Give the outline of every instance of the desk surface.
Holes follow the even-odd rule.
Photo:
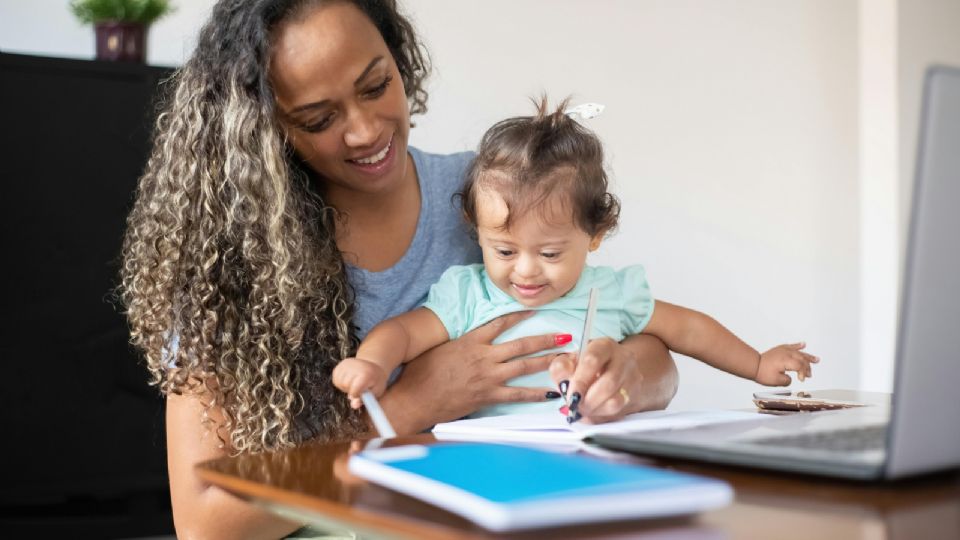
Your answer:
[[[661,459],[636,460],[725,480],[735,487],[735,502],[726,508],[685,518],[664,520],[621,522],[493,536],[458,516],[352,476],[347,470],[347,457],[365,443],[359,442],[306,446],[287,452],[222,459],[198,465],[198,474],[208,482],[287,517],[325,527],[351,528],[366,538],[450,539],[455,538],[632,538],[650,536],[658,538],[770,538],[778,540],[835,538],[868,539],[960,538],[960,473],[954,472],[887,484],[863,483],[789,475]],[[391,444],[433,442],[432,434],[396,439]]]

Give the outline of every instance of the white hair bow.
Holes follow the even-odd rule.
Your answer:
[[[566,109],[563,113],[571,118],[577,120],[577,119],[584,120],[595,118],[601,114],[605,107],[604,105],[596,103],[585,103]]]

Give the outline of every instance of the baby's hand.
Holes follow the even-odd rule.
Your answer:
[[[348,394],[351,401],[351,407],[358,410],[362,405],[361,394],[368,390],[378,397],[384,392],[388,376],[384,369],[379,365],[373,362],[359,358],[351,357],[343,360],[336,366],[333,372],[333,382],[337,388]]]
[[[792,381],[785,371],[795,371],[799,380],[802,381],[806,378],[811,376],[811,368],[810,364],[819,362],[819,358],[801,351],[806,347],[804,342],[792,344],[786,344],[775,347],[761,354],[758,370],[755,380],[760,383],[769,386],[788,386]]]

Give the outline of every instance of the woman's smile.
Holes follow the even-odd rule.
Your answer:
[[[392,169],[396,162],[395,155],[396,155],[395,146],[393,143],[394,138],[392,134],[385,144],[376,151],[372,153],[367,153],[363,156],[346,160],[351,165],[361,173],[375,176],[379,176]]]

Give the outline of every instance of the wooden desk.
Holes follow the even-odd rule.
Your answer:
[[[819,540],[831,538],[880,540],[897,539],[960,538],[960,473],[955,472],[888,484],[867,484],[665,460],[636,460],[726,480],[735,488],[735,503],[725,508],[682,519],[622,522],[532,531],[508,535],[492,535],[456,515],[351,476],[347,470],[348,455],[364,442],[324,445],[308,445],[288,452],[222,459],[198,465],[198,473],[204,480],[282,515],[322,527],[339,527],[355,530],[365,538],[451,539],[456,538],[590,538],[619,539],[643,537],[731,539],[754,538]],[[433,442],[432,434],[396,439],[392,444]]]

